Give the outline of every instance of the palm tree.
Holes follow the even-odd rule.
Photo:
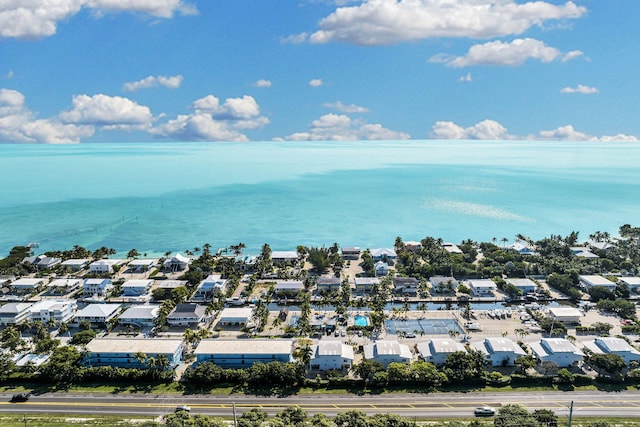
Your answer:
[[[504,237],[502,239],[501,237],[501,242],[503,243],[503,247],[504,249],[505,245],[509,240],[508,238]]]

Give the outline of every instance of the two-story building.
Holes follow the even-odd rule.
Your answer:
[[[157,338],[149,339],[96,338],[87,344],[83,363],[87,366],[111,366],[125,368],[147,368],[151,366],[158,366],[158,361],[164,359],[166,363],[165,369],[169,370],[181,365],[184,346],[183,339],[161,339]]]
[[[200,342],[194,353],[196,359],[196,363],[211,362],[219,366],[226,368],[247,368],[256,363],[269,363],[275,361],[286,363],[293,361],[293,349],[294,345],[292,340],[277,339],[271,340],[252,339],[248,340],[238,339],[232,340],[210,339],[205,339]]]

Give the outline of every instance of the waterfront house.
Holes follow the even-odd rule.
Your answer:
[[[361,293],[366,293],[370,292],[372,288],[380,283],[380,279],[376,277],[357,277],[354,279],[355,283],[355,288],[356,292]]]
[[[196,363],[211,362],[224,368],[247,368],[256,363],[268,363],[276,361],[285,363],[293,361],[293,350],[294,344],[292,340],[276,339],[271,340],[253,339],[238,339],[232,340],[210,339],[201,340],[194,352],[196,359]]]
[[[178,304],[167,317],[167,321],[170,326],[196,326],[205,319],[206,307],[207,306],[188,303]]]
[[[367,360],[373,360],[379,362],[386,369],[390,363],[394,362],[403,363],[410,363],[413,357],[410,349],[408,345],[402,344],[395,340],[379,340],[364,346],[364,358]]]
[[[61,264],[62,260],[60,258],[45,256],[47,255],[41,255],[37,256],[26,257],[22,260],[22,264],[29,264],[35,267],[40,271],[46,270],[54,267]]]
[[[96,338],[87,344],[83,363],[87,366],[110,366],[124,368],[146,368],[157,365],[158,360],[165,359],[167,363],[165,369],[171,370],[181,364],[184,347],[183,339],[148,339]]]
[[[130,307],[121,314],[118,319],[118,323],[122,325],[131,325],[137,327],[153,327],[158,316],[159,312],[159,305],[151,305],[145,304],[143,305],[135,305]]]
[[[87,321],[94,325],[106,324],[117,316],[120,310],[121,304],[90,304],[85,307],[76,313],[74,322],[78,325],[83,321]]]
[[[34,321],[40,321],[45,324],[52,319],[58,324],[69,321],[73,318],[77,308],[77,304],[75,300],[61,299],[49,300],[51,299],[45,299],[36,303],[29,308],[29,317]]]
[[[135,260],[131,260],[128,264],[128,268],[127,273],[142,273],[151,270],[157,261],[153,259],[137,259]]]
[[[472,280],[468,280],[467,282],[471,290],[471,294],[475,296],[482,297],[492,296],[497,288],[496,283],[489,279],[474,279]]]
[[[228,308],[225,308],[221,311],[219,324],[222,326],[242,326],[246,325],[250,322],[253,312],[252,308],[248,307],[232,307]]]
[[[582,312],[576,308],[570,307],[548,307],[548,317],[553,320],[561,323],[568,324],[580,324],[580,320],[583,316]]]
[[[593,287],[597,286],[606,288],[609,292],[616,292],[617,284],[599,275],[579,275],[579,281],[584,287],[587,291]]]
[[[165,260],[163,264],[164,269],[173,272],[185,270],[188,266],[191,261],[191,259],[178,253],[170,258]]]
[[[83,283],[83,279],[64,278],[60,278],[54,280],[46,285],[48,290],[46,295],[63,295],[68,294],[78,289]]]
[[[29,318],[31,303],[23,303],[21,302],[17,303],[11,302],[13,303],[8,303],[1,307],[0,308],[0,326],[18,325],[22,323]]]
[[[396,295],[410,296],[416,296],[418,292],[419,282],[416,278],[412,277],[393,277],[392,280],[394,291]]]
[[[276,295],[281,296],[294,297],[304,290],[304,283],[301,281],[288,280],[284,281],[279,281],[275,283],[274,290]]]
[[[377,276],[384,276],[388,275],[389,271],[389,266],[387,262],[381,261],[377,261],[374,265],[375,272]]]
[[[41,278],[21,278],[16,280],[9,284],[10,289],[17,294],[30,294],[38,291],[45,282],[45,279]]]
[[[86,297],[96,296],[99,297],[104,297],[111,288],[112,290],[113,284],[110,279],[102,278],[90,278],[84,280],[83,287],[83,295]]]
[[[419,241],[405,241],[404,244],[404,249],[408,251],[415,252],[419,251],[422,247],[422,243]]]
[[[211,298],[214,296],[222,294],[226,292],[227,284],[227,279],[222,279],[220,274],[211,274],[199,283],[193,296],[193,298],[198,299],[204,299]]]
[[[146,294],[153,284],[153,280],[149,279],[143,279],[139,280],[128,280],[123,283],[122,288],[122,296],[132,297],[141,296]]]
[[[429,278],[429,280],[432,289],[439,293],[445,293],[454,292],[457,290],[459,283],[454,277],[438,276],[433,276]]]
[[[531,293],[535,293],[537,289],[537,284],[533,280],[526,278],[510,278],[505,281],[521,291],[522,295],[526,295]]]
[[[627,367],[631,361],[640,362],[640,351],[633,347],[624,339],[616,337],[598,337],[591,341],[583,342],[585,348],[596,354],[615,354],[623,358]]]
[[[341,255],[342,259],[347,260],[358,260],[360,256],[362,250],[358,247],[344,247],[342,248],[341,249]]]
[[[337,291],[341,288],[341,283],[340,278],[336,277],[329,277],[323,276],[317,278],[316,283],[316,289],[317,293],[325,293],[333,291]]]
[[[588,259],[595,259],[599,258],[599,256],[589,250],[589,248],[585,247],[571,247],[570,249],[573,255],[576,257]]]
[[[111,274],[115,271],[114,267],[121,265],[124,261],[119,259],[101,259],[91,263],[89,266],[89,272],[93,274]]]
[[[521,255],[536,255],[535,250],[533,246],[527,242],[522,240],[518,240],[506,248],[512,252],[517,253]]]
[[[69,259],[64,261],[60,264],[64,267],[68,267],[71,271],[78,271],[83,269],[89,264],[91,260],[89,259]]]
[[[274,264],[283,265],[295,265],[298,260],[298,253],[295,251],[272,251],[271,255],[271,259]]]
[[[513,366],[515,359],[522,356],[526,355],[526,352],[511,339],[502,337],[489,337],[491,338],[486,338],[482,341],[472,343],[472,346],[483,353],[491,366]]]
[[[324,371],[331,370],[350,370],[355,356],[354,355],[353,347],[339,341],[331,340],[320,340],[317,345],[312,346],[312,355],[310,363],[311,370],[312,369]]]
[[[424,361],[432,363],[437,366],[441,366],[445,364],[449,355],[456,352],[466,352],[465,345],[450,338],[434,338],[425,342],[421,342],[417,344],[417,348],[419,356]]]
[[[446,250],[448,253],[453,254],[463,254],[463,252],[456,244],[448,242],[444,242],[443,244],[442,242],[442,248]]]
[[[558,367],[565,368],[578,364],[584,358],[584,353],[578,350],[575,345],[563,338],[542,338],[540,341],[531,343],[529,345],[535,356],[540,363],[545,362],[554,362]]]
[[[602,241],[589,240],[587,243],[589,247],[593,249],[594,250],[604,251],[608,251],[617,247],[616,245],[610,242]]]
[[[386,261],[395,260],[397,257],[395,250],[388,248],[379,248],[370,250],[371,255],[374,261],[381,261],[385,260]]]

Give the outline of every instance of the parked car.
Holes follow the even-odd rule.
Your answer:
[[[11,399],[11,402],[23,402],[27,401],[30,397],[30,393],[17,393],[19,394],[14,394]]]
[[[474,409],[474,414],[477,416],[491,416],[495,415],[495,409],[491,407],[487,406],[482,406],[484,407],[479,407]]]
[[[179,412],[183,411],[190,412],[191,410],[191,408],[189,406],[185,405],[181,405],[176,407],[175,412]]]

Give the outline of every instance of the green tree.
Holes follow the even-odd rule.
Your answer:
[[[78,332],[74,334],[70,342],[75,345],[85,345],[87,344],[96,337],[96,333],[92,329],[83,330]]]
[[[350,411],[338,413],[334,419],[335,425],[339,427],[368,427],[367,416],[362,412],[358,410],[352,410]]]
[[[309,249],[307,260],[313,265],[312,271],[319,275],[320,275],[326,272],[331,264],[329,249],[323,248],[313,247]]]

